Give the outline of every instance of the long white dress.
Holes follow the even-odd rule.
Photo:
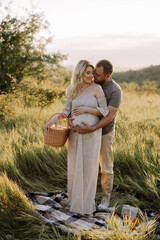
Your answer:
[[[102,129],[99,129],[91,133],[85,134],[79,134],[71,131],[69,136],[68,157],[68,199],[70,206],[70,211],[77,213],[86,214],[91,214],[96,210],[95,205],[95,197],[97,185],[98,172],[99,166],[99,159],[101,143],[101,139]],[[96,108],[105,116],[108,114],[108,110],[105,97],[97,99],[95,96],[89,95],[80,95],[73,99],[72,102],[66,102],[66,107],[61,111],[67,115],[71,112],[72,117],[76,117],[73,123],[75,125],[84,122],[90,125],[93,125],[99,121],[99,117],[88,113],[82,114],[78,116],[74,116],[71,111],[76,107],[82,106],[86,106]]]

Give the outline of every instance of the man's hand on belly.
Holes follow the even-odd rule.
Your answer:
[[[76,126],[76,130],[77,128],[76,132],[80,134],[84,134],[89,133],[95,131],[94,126],[90,126],[90,125],[84,122],[80,123],[84,125],[83,126],[77,125]]]

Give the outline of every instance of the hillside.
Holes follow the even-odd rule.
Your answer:
[[[156,65],[158,66],[149,66],[149,67],[138,70],[131,70],[124,72],[117,72],[113,74],[113,79],[115,79],[117,83],[127,82],[127,83],[131,82],[135,82],[139,84],[140,85],[144,83],[146,81],[150,81],[155,82],[157,83],[157,87],[160,88],[160,65]]]

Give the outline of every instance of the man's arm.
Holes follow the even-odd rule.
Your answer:
[[[118,110],[119,109],[111,106],[109,106],[109,114],[105,117],[102,118],[99,122],[92,126],[89,125],[83,122],[82,122],[84,126],[82,127],[78,125],[77,127],[76,125],[76,132],[81,133],[79,134],[84,134],[92,132],[96,130],[105,126],[111,122],[115,115]]]

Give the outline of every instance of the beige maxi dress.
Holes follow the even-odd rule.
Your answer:
[[[99,129],[91,133],[85,134],[79,134],[71,131],[69,136],[68,157],[68,199],[70,206],[70,211],[77,213],[85,214],[89,214],[93,213],[96,209],[95,204],[95,197],[97,185],[98,172],[99,166],[99,159],[101,143],[101,139],[102,129]],[[88,113],[82,114],[78,116],[74,116],[71,111],[76,107],[85,106],[96,108],[101,112],[103,116],[107,115],[109,111],[107,105],[105,97],[99,98],[98,99],[94,96],[90,95],[79,95],[71,101],[67,99],[65,107],[62,112],[68,116],[70,114],[75,118],[73,122],[74,125],[84,122],[90,125],[93,125],[99,121],[99,117]]]

